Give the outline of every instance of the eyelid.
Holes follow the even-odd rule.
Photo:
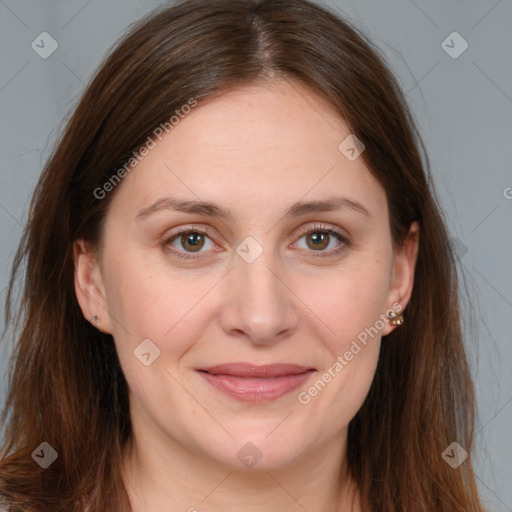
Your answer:
[[[184,233],[192,232],[196,232],[208,235],[209,237],[212,233],[212,227],[205,225],[201,225],[191,224],[189,225],[184,225],[165,233],[163,237],[164,239],[168,240]]]
[[[348,239],[348,234],[343,234],[339,228],[333,225],[315,222],[313,226],[309,225],[301,227],[299,230],[300,237],[305,234],[316,231],[323,231],[335,234],[344,239]]]

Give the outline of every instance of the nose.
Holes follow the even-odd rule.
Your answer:
[[[234,267],[228,274],[224,284],[224,300],[220,309],[219,318],[223,330],[227,335],[245,338],[255,345],[271,345],[289,336],[296,330],[298,323],[298,307],[299,301],[286,281],[286,276],[283,267],[278,265],[279,260],[275,258],[271,250],[263,250],[260,256],[250,263],[245,260],[237,254],[234,255]]]

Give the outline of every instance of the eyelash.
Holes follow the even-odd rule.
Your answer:
[[[324,258],[336,256],[345,250],[350,244],[349,240],[339,232],[321,224],[316,224],[311,228],[306,228],[300,232],[299,240],[309,234],[319,232],[326,233],[337,238],[341,242],[340,246],[329,251],[319,251],[319,254],[313,254],[313,257],[319,257]],[[184,251],[177,250],[173,248],[169,248],[169,244],[182,235],[188,233],[194,233],[204,235],[211,239],[210,233],[207,228],[202,228],[188,227],[174,233],[170,236],[165,238],[162,242],[162,246],[175,256],[179,258],[189,260],[202,258],[202,256],[193,256],[194,253],[188,253]],[[314,253],[318,251],[311,250],[310,252]]]

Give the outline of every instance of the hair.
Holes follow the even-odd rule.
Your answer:
[[[127,384],[120,365],[112,336],[96,330],[83,316],[74,291],[73,242],[82,239],[99,249],[104,221],[114,190],[101,199],[95,194],[171,114],[194,98],[199,105],[234,89],[281,80],[298,83],[322,97],[366,146],[361,158],[386,192],[390,217],[390,231],[395,247],[401,247],[414,220],[421,226],[414,285],[404,324],[383,339],[379,361],[369,394],[348,427],[348,467],[360,491],[363,509],[370,512],[482,512],[472,464],[475,405],[474,390],[462,335],[456,261],[432,183],[427,152],[401,88],[376,46],[359,30],[330,10],[305,0],[190,0],[156,10],[133,25],[106,57],[82,95],[44,167],[29,208],[28,221],[13,263],[5,309],[6,325],[12,328],[14,347],[9,368],[9,387],[1,422],[8,421],[0,457],[1,488],[13,511],[63,512],[89,510],[131,511],[122,475],[123,451],[131,435]],[[440,455],[455,440],[470,454],[467,460],[455,471]],[[58,452],[58,458],[45,470],[35,463],[31,454],[44,440]],[[17,299],[14,287],[22,282]]]

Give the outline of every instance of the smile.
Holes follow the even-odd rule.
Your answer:
[[[317,370],[303,366],[286,364],[276,364],[261,366],[257,366],[246,363],[230,363],[214,367],[196,370],[208,383],[218,390],[240,401],[249,402],[262,402],[275,400],[301,386]]]

